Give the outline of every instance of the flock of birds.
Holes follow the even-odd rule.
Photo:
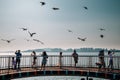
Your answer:
[[[46,3],[42,1],[39,3],[41,3],[41,7],[42,6],[46,5]],[[55,7],[51,8],[54,10],[59,10],[61,8]],[[88,10],[88,7],[86,6],[82,7],[87,10]]]
[[[77,39],[82,41],[86,41],[87,38],[85,37],[86,38],[77,37]],[[104,38],[104,35],[102,34],[100,34],[100,38]],[[101,31],[105,31],[105,29],[103,28],[98,29]],[[71,33],[73,33],[73,31],[69,29],[67,31]]]
[[[25,28],[19,28],[22,29],[24,31],[28,31],[29,36],[32,37],[36,34],[38,33],[33,32],[33,33],[27,30],[29,29]],[[2,41],[6,41],[8,43],[12,43],[10,42],[16,39],[9,39],[11,40],[5,39],[1,39]],[[45,44],[41,41],[37,39],[34,39],[32,40],[40,43],[43,45]],[[27,39],[25,40],[29,41],[31,40]]]
[[[19,28],[23,30],[23,31],[27,31],[29,35],[31,38],[38,33],[28,31],[28,29],[26,28]],[[16,39],[9,39],[11,40],[4,39],[0,39],[3,41],[7,41],[5,42],[9,43],[14,40]],[[77,39],[82,41],[86,41],[87,38],[85,37],[86,38],[77,37]],[[41,41],[37,39],[32,39],[32,40],[42,44],[43,45],[45,44]],[[41,1],[40,3],[41,5],[42,6],[46,5],[46,2]],[[60,10],[60,8],[54,7],[51,9],[56,10]],[[82,7],[86,10],[88,10],[88,7],[86,6]],[[103,28],[98,29],[101,31],[105,31],[105,29]],[[67,31],[71,33],[73,33],[73,31],[69,29]],[[99,37],[104,38],[104,35],[102,34],[99,35],[101,36]],[[31,40],[27,39],[25,40],[29,41]]]
[[[24,31],[28,31],[28,32],[31,38],[32,37],[37,33],[33,32],[33,33],[27,30],[29,29],[25,28],[19,28],[22,29]],[[0,39],[3,41],[7,41],[5,42],[9,43],[14,40],[16,39],[9,39],[11,40],[4,39]],[[86,38],[77,37],[77,39],[82,41],[86,41],[87,38],[85,37]],[[32,40],[40,43],[43,45],[45,44],[41,41],[37,39],[34,39]],[[106,30],[102,28],[98,29],[101,31],[105,31]],[[67,31],[71,33],[73,33],[73,31],[69,29]],[[99,35],[101,36],[99,37],[104,38],[104,35],[102,34]],[[25,40],[29,41],[31,40],[27,39]]]

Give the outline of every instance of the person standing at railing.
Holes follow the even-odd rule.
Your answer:
[[[60,52],[59,59],[59,67],[61,70],[62,66],[62,59],[63,55],[62,57],[62,52]]]
[[[32,68],[35,67],[36,67],[36,62],[37,58],[36,53],[34,50],[31,55],[32,57],[33,55],[33,59]]]
[[[22,55],[20,50],[19,50],[15,52],[16,56],[16,69],[19,70],[20,70],[20,64]]]
[[[74,59],[74,67],[76,67],[76,65],[78,62],[78,55],[75,49],[72,55],[72,56]]]
[[[113,56],[114,52],[108,51],[109,59],[108,71],[109,71],[109,67],[111,67],[111,70],[110,71],[114,70],[113,69]]]
[[[15,62],[14,57],[12,57],[12,69],[16,69],[16,60]]]
[[[42,55],[40,55],[44,58],[42,58],[41,69],[42,71],[42,67],[44,71],[45,69],[45,67],[47,62],[48,56],[46,52],[47,51],[43,51]]]
[[[105,66],[104,55],[104,50],[100,50],[102,51],[99,51],[98,58],[99,56],[99,60],[101,65],[99,65],[99,71],[101,67],[102,69],[102,66],[105,70]]]

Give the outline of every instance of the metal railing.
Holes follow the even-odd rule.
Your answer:
[[[93,56],[79,55],[78,62],[76,66],[76,67],[81,68],[95,68],[99,67],[94,63],[99,62],[99,60],[98,56]],[[8,74],[12,68],[12,57],[14,57],[16,60],[16,57],[15,56],[0,56],[0,74],[3,74],[5,71],[5,69]],[[22,56],[21,59],[20,67],[23,68],[31,68],[33,61],[33,56]],[[70,67],[68,68],[72,67],[70,68],[74,67],[74,60],[72,56],[70,55],[63,55],[62,59],[61,57],[62,61],[62,65],[60,66],[65,67]],[[57,67],[59,63],[59,55],[49,55],[48,58],[47,62],[46,67]],[[113,56],[113,63],[114,69],[116,69],[120,70],[120,56]],[[40,68],[41,67],[42,57],[43,56],[37,56],[36,67]],[[104,56],[105,63],[106,65],[106,69],[109,63],[109,58],[108,56]]]

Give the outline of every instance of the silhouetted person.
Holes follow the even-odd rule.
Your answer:
[[[47,51],[43,51],[43,52],[41,56],[43,57],[42,60],[41,71],[43,67],[43,70],[45,70],[45,67],[47,62],[48,56],[46,52]]]
[[[36,67],[36,62],[37,58],[36,53],[34,50],[31,55],[32,57],[33,55],[33,59],[32,68],[35,67]]]
[[[109,59],[108,72],[109,70],[109,66],[111,70],[110,71],[114,70],[113,69],[113,54],[115,54],[110,51],[108,51]]]
[[[16,69],[16,62],[13,56],[12,58],[12,69]]]
[[[74,64],[75,62],[74,67],[76,67],[76,65],[78,62],[78,53],[77,55],[76,51],[75,49],[72,55],[72,56],[74,59]]]
[[[93,78],[89,78],[89,80],[93,80]]]
[[[20,64],[22,55],[20,51],[21,50],[19,50],[15,52],[16,56],[16,67],[19,71],[20,69]]]
[[[81,80],[85,80],[85,78],[81,78]]]
[[[63,55],[62,57],[62,52],[60,52],[59,59],[59,68],[62,68],[62,59]]]
[[[98,58],[99,56],[99,60],[101,65],[99,65],[99,70],[103,67],[105,70],[105,66],[104,55],[104,50],[100,50],[102,51],[99,51]]]

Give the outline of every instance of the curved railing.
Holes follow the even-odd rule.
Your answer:
[[[76,67],[80,69],[80,68],[82,69],[86,69],[88,71],[92,70],[90,69],[93,68],[97,69],[99,67],[94,63],[99,62],[99,60],[98,56],[95,56],[91,55],[93,56],[80,55],[78,59],[78,63],[77,63]],[[11,72],[12,68],[12,57],[17,58],[14,56],[0,56],[0,75],[7,74],[5,75],[10,74],[12,74],[13,72],[12,70]],[[21,59],[20,67],[23,68],[24,68],[25,72],[27,70],[29,71],[31,67],[32,65],[33,60],[33,56],[22,56]],[[62,60],[62,67],[68,67],[72,69],[74,66],[74,60],[72,56],[70,55],[63,55]],[[58,67],[59,61],[59,55],[50,55],[48,56],[48,60],[46,66],[46,67],[50,67],[55,68],[53,67]],[[117,74],[118,73],[120,73],[120,56],[113,56],[113,66],[115,67],[112,69],[117,71],[118,70]],[[39,70],[40,66],[41,68],[42,56],[37,56],[36,66]],[[109,58],[108,56],[104,56],[105,63],[106,65],[106,70],[109,63]],[[18,73],[17,71],[14,71],[14,73]],[[28,67],[29,69],[27,69]]]
[[[78,59],[78,65],[77,63],[76,67],[84,67],[82,68],[87,67],[99,67],[94,63],[99,62],[99,60],[98,56],[92,56],[80,55]],[[4,69],[8,69],[12,68],[12,57],[17,58],[14,56],[0,56],[0,70]],[[62,66],[71,67],[75,66],[74,65],[74,61],[72,56],[70,55],[64,55],[62,58]],[[20,66],[23,67],[31,67],[33,61],[33,57],[31,56],[22,56]],[[48,66],[53,67],[58,65],[59,61],[59,56],[57,55],[50,55],[48,58],[48,60],[46,66]],[[120,69],[120,56],[114,56],[113,59],[113,63],[114,69]],[[41,56],[37,56],[36,66],[39,67],[41,66],[42,58]],[[106,65],[106,69],[109,63],[109,58],[108,56],[104,56],[104,58]]]

